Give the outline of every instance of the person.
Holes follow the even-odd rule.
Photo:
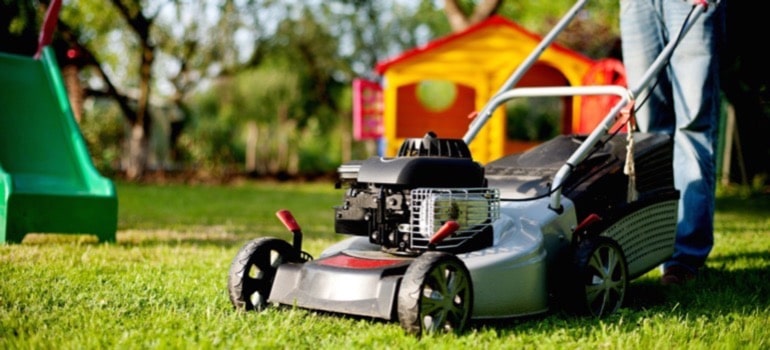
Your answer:
[[[641,132],[662,132],[672,134],[674,140],[673,163],[675,187],[680,191],[677,230],[673,257],[662,265],[661,284],[680,284],[695,278],[712,250],[714,242],[713,230],[716,174],[715,153],[720,107],[718,48],[724,24],[724,0],[717,3],[711,2],[675,48],[668,64],[636,98],[640,101],[647,98],[636,112],[636,122]],[[620,26],[622,54],[629,87],[634,88],[668,42],[678,38],[675,37],[698,0],[620,0]]]

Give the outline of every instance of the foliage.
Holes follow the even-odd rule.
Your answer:
[[[525,99],[511,101],[506,104],[506,115],[507,119],[506,126],[506,138],[514,140],[537,141],[546,141],[560,134],[561,106],[562,102],[560,98],[551,98]]]
[[[619,20],[618,16],[619,4],[618,0],[601,0],[597,1],[588,1],[578,15],[556,39],[556,42],[592,58],[596,59],[618,54],[614,51],[619,35]],[[548,33],[576,2],[572,1],[504,0],[499,10],[499,14],[511,19],[529,30],[541,35]]]
[[[231,260],[244,242],[264,235],[290,240],[291,236],[275,217],[274,212],[284,207],[292,210],[305,234],[304,246],[313,255],[345,236],[333,234],[333,207],[343,196],[329,183],[246,183],[230,186],[144,186],[118,182],[117,187],[121,201],[116,244],[96,244],[87,237],[56,235],[32,235],[23,244],[0,246],[0,349],[102,349],[106,348],[291,349],[387,348],[392,349],[472,348],[533,349],[595,348],[628,349],[764,349],[768,348],[770,309],[770,222],[768,197],[738,198],[720,197],[717,204],[716,245],[702,278],[685,287],[661,287],[657,282],[657,270],[631,283],[627,303],[618,313],[601,320],[573,317],[554,309],[547,314],[506,320],[475,322],[468,333],[460,335],[438,335],[418,339],[404,334],[397,323],[306,311],[289,307],[258,313],[234,312],[226,294],[226,275]]]
[[[0,51],[30,56],[35,53],[37,46],[38,28],[40,27],[38,17],[38,12],[34,3],[30,1],[2,0],[0,3],[0,37],[4,38],[0,42]]]
[[[378,62],[425,43],[440,36],[451,32],[445,16],[434,0],[407,1],[337,0],[321,2],[317,19],[328,28],[330,34],[339,40],[339,49],[337,53],[343,62],[355,75],[372,79],[377,78],[374,68]]]
[[[138,58],[135,52],[137,44],[136,38],[129,33],[126,22],[119,15],[108,1],[83,0],[78,2],[76,6],[68,6],[64,4],[61,9],[60,16],[61,25],[65,26],[69,23],[73,23],[72,29],[77,37],[77,41],[85,47],[90,48],[96,61],[100,62],[105,71],[110,74],[120,90],[126,90],[138,86],[138,75],[132,73],[137,70]]]
[[[305,147],[334,147],[350,127],[350,83],[355,76],[377,80],[376,63],[451,32],[441,1],[428,0],[412,1],[334,0],[330,1],[210,0],[82,0],[64,1],[55,44],[61,50],[74,46],[88,53],[68,63],[80,65],[80,80],[93,100],[109,96],[121,106],[120,113],[130,121],[144,90],[155,108],[175,108],[181,116],[170,122],[154,115],[151,120],[166,123],[148,128],[147,132],[163,131],[149,140],[161,148],[150,155],[173,162],[159,161],[159,167],[174,166],[221,168],[217,173],[226,173],[237,168],[245,153],[242,131],[244,120],[256,120],[265,134],[278,132],[278,124],[289,132],[301,171],[343,156]],[[762,22],[761,14],[745,2],[729,2],[728,27],[723,59],[723,91],[735,108],[743,151],[742,169],[733,169],[734,181],[766,180],[769,163],[764,161],[770,152],[762,137],[770,126],[767,69],[763,69],[765,54],[756,50],[755,42],[740,39],[757,32],[753,24]],[[590,1],[556,41],[593,59],[618,55],[618,0]],[[35,49],[38,32],[47,0],[0,0],[0,50],[31,54]],[[242,96],[245,105],[253,95],[265,94],[258,99],[280,104],[273,106],[265,105],[251,109],[270,109],[254,119],[254,115],[239,115],[240,107],[219,106],[238,122],[219,116],[220,111],[196,110],[207,104],[226,104],[225,100],[198,101],[208,94],[223,94],[219,80],[246,78],[255,71],[285,79],[286,86],[296,86],[296,90],[265,91],[257,81]],[[540,35],[545,35],[575,2],[571,1],[503,0],[497,13]],[[112,150],[125,146],[123,135],[105,131],[100,137],[90,137],[93,157],[110,150],[99,168],[120,164]],[[369,155],[367,144],[346,142],[338,146],[343,154]],[[464,12],[470,13],[480,0],[457,0]],[[152,59],[149,71],[139,65],[148,54]],[[99,115],[101,103],[93,103],[89,114]],[[291,106],[282,120],[279,105]],[[310,142],[304,138],[312,136],[324,138]],[[107,124],[104,130],[118,130]],[[266,96],[278,92],[289,95]],[[145,79],[150,85],[141,90]],[[296,123],[293,128],[284,121]]]
[[[268,123],[303,118],[302,99],[299,74],[289,67],[272,69],[268,68],[261,68],[244,71],[230,79],[222,79],[211,93],[216,102],[210,106],[217,110],[221,119],[239,121],[254,120],[260,123]]]
[[[193,162],[207,164],[207,167],[214,167],[218,164],[227,164],[242,163],[244,158],[245,135],[241,133],[245,128],[247,121],[256,122],[258,126],[256,138],[260,144],[257,150],[257,163],[266,166],[261,172],[266,172],[267,168],[277,171],[284,170],[289,166],[285,159],[279,161],[275,158],[278,147],[286,144],[288,153],[294,151],[295,137],[288,137],[295,124],[295,119],[302,115],[298,74],[289,70],[254,69],[217,82],[216,87],[197,98],[194,105],[200,114],[195,117],[196,123],[190,126],[190,133],[196,137],[181,136],[183,146],[197,149],[199,153],[191,154]]]
[[[85,109],[86,112],[81,121],[80,126],[81,132],[85,139],[93,161],[98,171],[102,174],[109,176],[114,175],[115,170],[119,169],[120,153],[121,143],[117,140],[121,140],[125,126],[125,122],[120,114],[119,108],[111,101],[99,99],[94,101],[94,105],[89,108]]]
[[[298,171],[302,174],[316,175],[331,174],[335,173],[337,168],[342,162],[341,155],[342,153],[341,134],[351,131],[338,127],[325,133],[324,129],[318,121],[312,120],[310,124],[303,132],[299,139],[298,149],[299,153],[299,166]]]
[[[181,153],[178,158],[193,169],[208,177],[224,177],[230,172],[228,167],[235,163],[237,158],[231,145],[236,130],[234,121],[220,119],[209,117],[198,118],[179,139]]]

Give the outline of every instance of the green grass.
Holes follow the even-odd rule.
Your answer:
[[[272,309],[262,313],[240,313],[233,310],[227,296],[226,277],[230,261],[242,244],[258,236],[270,235],[291,240],[291,236],[274,217],[276,209],[291,208],[306,234],[306,249],[315,255],[328,245],[344,236],[333,234],[333,208],[343,195],[330,184],[299,184],[249,183],[233,186],[140,185],[119,183],[119,230],[116,244],[97,244],[91,236],[31,235],[22,244],[0,246],[0,349],[128,349],[143,348],[204,349],[276,348],[285,349],[395,348],[404,349],[462,348],[671,349],[770,349],[770,201],[768,197],[718,199],[716,245],[702,278],[685,287],[661,287],[656,270],[631,283],[627,305],[619,312],[603,320],[572,317],[557,311],[539,316],[500,321],[475,323],[465,335],[436,335],[420,339],[405,335],[397,323],[323,314],[290,308]]]

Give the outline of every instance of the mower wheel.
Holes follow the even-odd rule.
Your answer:
[[[441,252],[426,252],[415,259],[407,269],[401,283],[398,294],[397,310],[400,323],[407,333],[418,335],[422,333],[453,332],[462,333],[470,319],[473,300],[473,293],[470,273],[462,261],[454,255]]]
[[[597,317],[603,317],[613,313],[619,309],[623,302],[628,285],[628,272],[626,259],[619,245],[610,238],[601,236],[587,237],[577,245],[573,259],[573,279],[571,287],[572,306],[577,313]]]
[[[231,263],[228,276],[228,289],[231,302],[237,310],[251,310],[262,311],[268,306],[267,302],[278,268],[281,264],[298,260],[297,253],[288,242],[275,238],[266,237],[252,240],[246,243],[239,251]]]

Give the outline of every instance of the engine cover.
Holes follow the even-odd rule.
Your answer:
[[[342,165],[339,170],[340,180],[339,187],[346,186],[346,191],[342,205],[335,207],[335,229],[337,233],[368,236],[371,243],[402,252],[408,252],[413,248],[411,237],[419,222],[414,222],[420,207],[415,210],[411,192],[416,189],[447,189],[451,193],[452,189],[477,189],[487,187],[483,167],[472,159],[468,147],[462,139],[441,139],[431,132],[422,138],[407,139],[403,144],[396,158],[373,157],[364,161],[352,162]],[[440,198],[445,202],[459,201],[456,206],[473,207],[474,199],[454,199],[457,195]],[[474,238],[476,231],[489,231],[479,225],[476,230],[463,234],[463,241],[481,242],[480,238]],[[484,238],[482,245],[487,245],[490,240]],[[474,244],[462,244],[468,248]],[[484,235],[491,237],[491,231]]]
[[[364,161],[359,170],[357,182],[401,186],[406,188],[429,187],[457,188],[464,187],[484,187],[484,168],[472,160],[470,151],[466,143],[460,139],[442,139],[437,137],[435,133],[429,132],[422,138],[405,139],[396,158],[386,158],[374,157]]]
[[[477,163],[470,159],[426,156],[426,157],[371,158],[362,163],[357,179],[359,183],[373,183],[385,185],[394,185],[407,188],[428,187],[456,188],[463,187],[484,187],[484,169]]]

